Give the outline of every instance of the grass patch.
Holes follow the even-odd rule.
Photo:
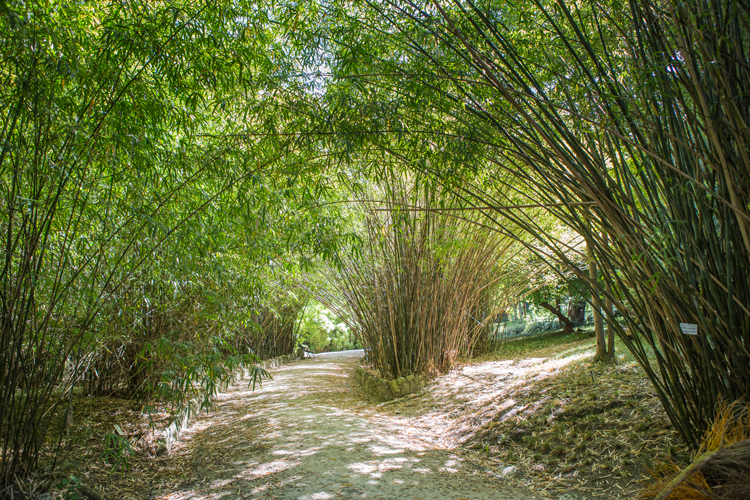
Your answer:
[[[593,329],[580,329],[570,333],[563,333],[563,331],[549,332],[537,335],[512,338],[506,338],[498,349],[495,351],[481,355],[475,358],[475,362],[516,358],[523,355],[533,353],[540,354],[547,350],[577,342],[592,339],[595,337]]]

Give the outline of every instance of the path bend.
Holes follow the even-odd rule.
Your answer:
[[[425,432],[424,426],[409,428],[408,419],[391,420],[379,413],[375,404],[365,401],[357,395],[351,384],[351,375],[363,351],[324,354],[283,365],[273,370],[273,378],[254,391],[240,384],[218,398],[216,409],[196,420],[185,432],[184,440],[174,453],[182,457],[181,474],[175,478],[174,490],[152,497],[167,500],[208,499],[289,499],[302,500],[355,499],[476,500],[484,499],[529,500],[533,497],[504,486],[446,447],[440,434]]]

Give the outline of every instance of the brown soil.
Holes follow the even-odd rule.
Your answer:
[[[686,456],[643,375],[630,363],[589,366],[592,341],[580,341],[532,353],[533,357],[492,360],[470,364],[437,379],[420,393],[380,405],[367,399],[353,383],[353,372],[363,352],[331,353],[284,365],[272,371],[273,378],[254,391],[240,383],[218,398],[215,410],[199,415],[187,428],[179,445],[170,453],[157,452],[154,437],[135,407],[91,408],[78,404],[77,431],[88,435],[88,454],[67,455],[63,469],[104,494],[106,499],[315,499],[348,498],[391,499],[550,499],[565,500],[628,498],[640,490],[651,461],[682,459]],[[115,472],[100,459],[102,425],[110,432],[115,418],[138,452],[129,459],[130,470]]]
[[[154,499],[173,500],[196,499],[298,499],[302,500],[344,498],[391,499],[503,499],[514,500],[543,498],[537,495],[509,486],[463,456],[450,450],[450,440],[446,441],[436,432],[426,432],[420,427],[414,427],[360,397],[350,383],[352,373],[362,352],[333,353],[281,366],[272,372],[274,379],[255,391],[239,385],[218,398],[216,410],[195,418],[183,435],[181,443],[168,455],[151,458],[140,456],[131,459],[129,472],[106,475],[104,469],[90,469],[82,481],[102,492],[106,499]]]

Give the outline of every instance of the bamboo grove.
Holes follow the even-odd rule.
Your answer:
[[[169,401],[175,412],[191,397],[202,396],[205,406],[232,370],[295,349],[299,316],[313,295],[349,321],[383,374],[436,373],[450,369],[456,357],[490,347],[491,323],[528,291],[541,263],[575,285],[641,363],[672,422],[695,450],[720,401],[750,400],[750,48],[750,5],[740,0],[585,0],[574,3],[557,0],[366,0],[351,2],[133,2],[116,3],[0,2],[0,224],[3,250],[0,297],[0,489],[37,471],[41,454],[62,441],[74,395],[116,394],[144,402]],[[699,335],[684,335],[681,324],[697,324]]]
[[[436,0],[432,2],[368,2],[380,32],[396,32],[399,36],[380,36],[380,43],[393,43],[394,58],[373,52],[370,64],[356,63],[349,48],[342,56],[340,80],[374,93],[398,95],[390,102],[410,143],[430,145],[409,156],[381,140],[378,145],[418,171],[431,174],[512,237],[520,231],[533,236],[540,245],[528,248],[549,263],[563,262],[590,289],[595,308],[610,300],[626,320],[623,327],[608,313],[608,320],[649,375],[674,425],[691,446],[697,446],[719,400],[733,401],[750,396],[750,299],[747,279],[749,202],[748,121],[748,6],[745,2],[589,2],[576,3],[530,1],[511,5],[488,2]],[[539,223],[538,212],[512,208],[533,202],[546,205],[548,214],[583,237],[599,271],[598,276],[571,257],[570,248]],[[468,158],[466,143],[475,144],[469,167],[444,162],[440,157]],[[422,97],[432,104],[426,114],[415,108],[400,113],[404,101],[419,102]],[[680,323],[698,324],[699,336],[683,335]],[[374,42],[363,41],[359,51],[372,50]],[[367,75],[390,75],[386,84]]]
[[[311,174],[303,187],[295,183],[299,176],[327,161],[318,147],[279,132],[296,120],[295,130],[311,124],[304,82],[294,82],[295,66],[306,64],[304,51],[282,54],[277,37],[295,43],[287,30],[268,27],[266,13],[249,4],[172,2],[158,5],[146,1],[121,3],[3,2],[0,6],[0,187],[0,231],[3,248],[0,284],[0,496],[17,479],[36,473],[42,451],[53,457],[70,423],[74,394],[114,394],[139,400],[147,409],[154,400],[162,400],[176,413],[193,397],[201,397],[204,407],[233,370],[244,365],[258,382],[266,373],[254,366],[259,357],[292,352],[295,299],[279,284],[295,263],[336,248],[341,225],[333,207],[326,211],[304,209],[326,193]],[[280,235],[272,229],[283,224],[288,231]]]
[[[374,368],[388,378],[419,374],[431,376],[449,371],[459,359],[485,352],[495,344],[495,320],[504,313],[514,300],[529,289],[528,276],[519,257],[520,247],[514,240],[463,217],[446,217],[438,207],[435,191],[417,189],[418,182],[393,180],[386,183],[378,203],[362,202],[364,244],[360,254],[345,259],[342,265],[328,270],[328,285],[318,292],[319,299],[349,321],[368,350],[367,358]]]

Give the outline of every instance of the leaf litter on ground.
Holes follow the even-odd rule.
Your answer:
[[[449,446],[462,449],[471,455],[486,473],[502,481],[552,495],[575,490],[586,498],[629,498],[638,493],[651,478],[649,471],[658,464],[665,462],[688,463],[690,455],[666,415],[648,379],[629,354],[620,354],[614,362],[594,363],[595,343],[591,332],[557,333],[509,341],[497,352],[472,360],[440,378],[421,393],[380,405],[380,409],[398,418],[421,422],[421,427]],[[625,351],[618,343],[619,353]]]
[[[499,351],[468,362],[438,379],[421,392],[383,404],[341,396],[340,403],[350,411],[384,423],[431,448],[458,450],[475,464],[473,473],[485,474],[506,485],[557,498],[561,492],[575,491],[585,498],[628,498],[641,489],[650,467],[663,461],[686,462],[690,456],[669,422],[646,377],[629,355],[619,355],[615,363],[593,364],[594,340],[589,332],[569,334],[555,334],[507,342]],[[138,404],[117,398],[77,398],[75,424],[70,436],[63,439],[59,478],[72,474],[113,498],[146,498],[160,491],[209,484],[228,462],[240,455],[251,457],[269,445],[251,437],[274,434],[254,427],[262,424],[256,419],[243,420],[231,412],[217,411],[198,418],[190,427],[190,446],[178,445],[169,455],[159,449],[158,435]],[[102,459],[102,440],[118,424],[135,450],[129,457],[129,470],[112,471],[112,465]],[[338,384],[326,397],[338,400],[338,392],[358,389],[351,384]],[[155,413],[157,430],[168,424],[167,412]],[[263,488],[267,493],[283,486],[271,480]],[[241,443],[238,439],[238,419],[243,426]],[[219,397],[217,408],[225,404]]]

